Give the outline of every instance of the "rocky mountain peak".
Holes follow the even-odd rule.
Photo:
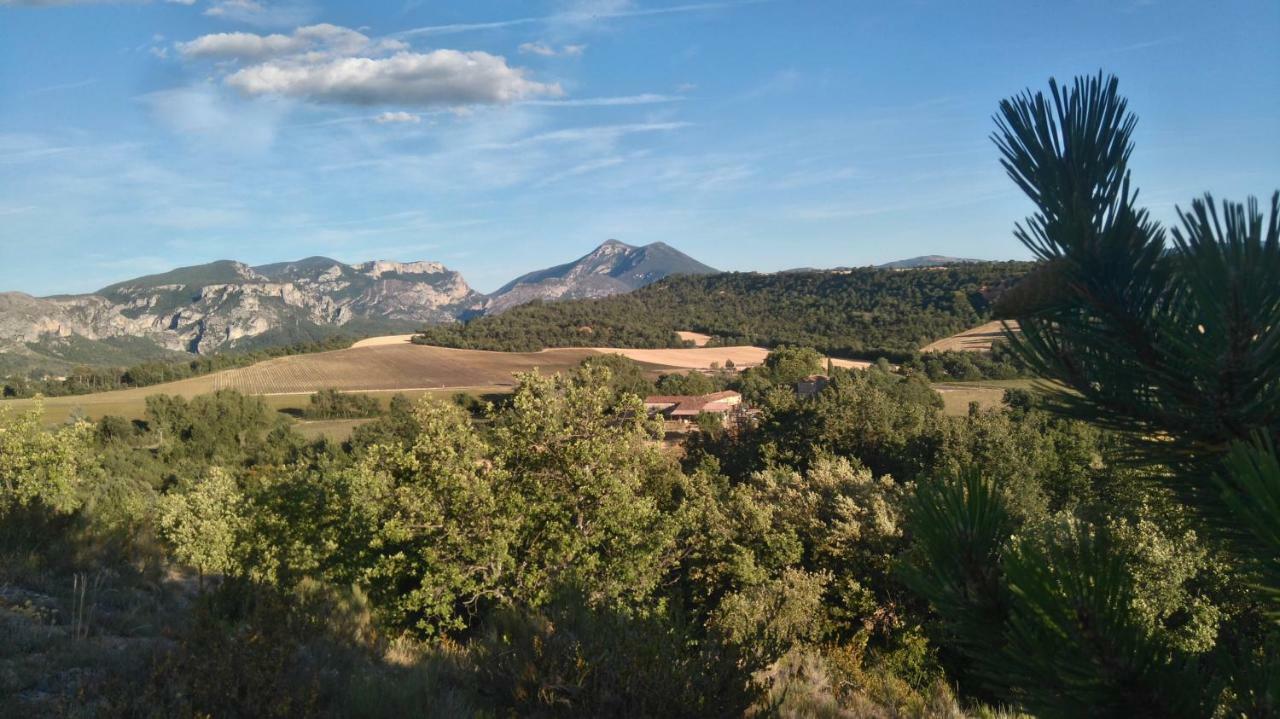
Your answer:
[[[673,274],[705,274],[717,271],[660,242],[638,247],[613,239],[609,239],[587,254],[572,262],[523,275],[490,295],[485,304],[485,312],[499,312],[530,301],[599,297],[631,291]]]
[[[443,264],[437,262],[421,261],[403,263],[399,262],[383,260],[376,260],[355,265],[355,269],[360,272],[376,279],[381,277],[385,274],[392,273],[402,275],[429,275],[450,272]]]

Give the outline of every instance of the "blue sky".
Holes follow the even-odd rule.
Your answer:
[[[223,258],[261,263],[321,254],[352,262],[372,258],[441,260],[486,292],[522,272],[575,258],[609,237],[636,244],[663,240],[718,268],[740,270],[865,264],[929,253],[994,258],[1026,257],[1010,230],[1030,207],[1001,172],[989,139],[996,102],[1025,88],[1099,69],[1116,73],[1140,118],[1133,169],[1144,200],[1162,221],[1206,189],[1223,196],[1269,195],[1280,183],[1280,2],[1135,0],[825,2],[816,0],[621,0],[320,2],[311,0],[212,0],[108,2],[0,0],[0,289],[42,294],[88,291],[130,276]]]

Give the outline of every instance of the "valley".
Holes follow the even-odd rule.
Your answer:
[[[505,394],[515,389],[515,374],[537,370],[544,373],[567,372],[591,356],[618,354],[638,363],[650,380],[665,374],[733,367],[740,371],[761,365],[770,352],[764,347],[748,346],[647,349],[600,347],[547,349],[536,352],[510,352],[457,349],[412,343],[413,335],[385,335],[357,341],[350,348],[274,358],[247,366],[162,384],[97,393],[33,399],[0,399],[0,411],[26,409],[40,403],[46,424],[59,424],[76,415],[95,420],[111,415],[133,420],[144,418],[146,397],[162,394],[191,398],[220,390],[230,390],[262,397],[270,408],[295,415],[306,407],[311,395],[325,388],[373,396],[384,403],[396,393],[413,399],[425,395],[447,396],[461,392],[477,395]],[[1027,380],[994,381],[936,383],[948,414],[963,416],[972,400],[987,408],[999,406],[1005,388],[1030,386]],[[299,428],[305,435],[343,437],[364,420],[301,421]],[[868,361],[828,358],[831,366],[847,369],[862,369],[872,365]],[[985,324],[934,344],[955,343],[987,329]],[[705,335],[681,331],[682,339],[705,345]]]
[[[59,423],[76,414],[96,420],[108,414],[139,420],[145,412],[145,398],[160,393],[190,398],[222,389],[263,397],[274,410],[291,410],[304,408],[310,395],[325,388],[385,397],[399,392],[414,397],[424,394],[467,392],[474,394],[507,393],[516,387],[515,374],[536,370],[545,373],[566,372],[592,356],[620,354],[639,363],[647,376],[723,367],[729,363],[741,370],[761,365],[770,350],[750,346],[652,350],[602,347],[549,349],[538,352],[507,352],[445,348],[411,343],[412,335],[390,335],[361,340],[348,349],[281,357],[238,368],[169,383],[98,393],[40,399],[47,423]],[[0,400],[0,408],[20,409],[34,405],[33,399]],[[867,362],[833,359],[834,366],[849,368],[868,366]]]

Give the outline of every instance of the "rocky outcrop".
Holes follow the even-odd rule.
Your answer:
[[[324,258],[254,268],[237,262],[212,263],[120,283],[88,295],[38,298],[19,293],[0,293],[0,352],[56,337],[79,336],[92,341],[123,337],[145,338],[168,350],[204,353],[220,350],[282,328],[304,325],[340,326],[356,320],[394,320],[427,323],[454,321],[460,313],[478,306],[483,299],[455,272],[436,262],[405,263],[376,261],[352,266]]]
[[[553,300],[602,297],[627,292],[647,285],[674,274],[709,274],[717,271],[660,242],[638,248],[615,240],[609,240],[576,261],[523,275],[490,295],[483,306],[486,313],[496,313],[535,300]]]

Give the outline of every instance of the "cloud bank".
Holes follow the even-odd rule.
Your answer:
[[[523,100],[561,97],[564,93],[559,84],[532,80],[524,69],[509,65],[503,57],[479,51],[465,52],[448,48],[416,53],[400,40],[371,38],[355,30],[326,23],[297,28],[291,34],[221,33],[205,35],[175,47],[188,60],[214,60],[238,68],[223,76],[222,83],[248,97],[272,96],[293,98],[317,103],[368,106],[391,104],[424,108],[510,103]]]

